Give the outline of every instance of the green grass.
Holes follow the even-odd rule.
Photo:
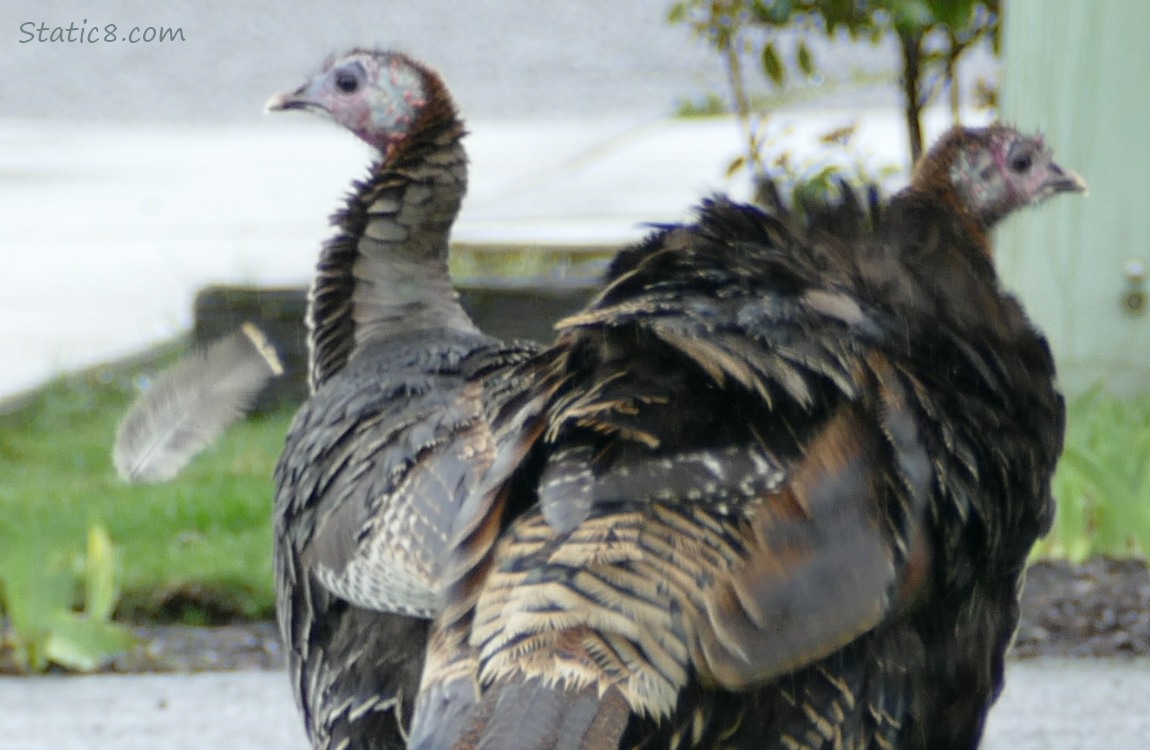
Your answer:
[[[549,283],[562,279],[598,281],[607,263],[613,258],[617,248],[613,245],[602,246],[546,247],[519,244],[511,245],[469,245],[465,243],[455,243],[452,248],[451,269],[452,277],[462,286],[477,282],[503,281],[520,284]]]
[[[117,552],[121,615],[146,619],[167,614],[195,619],[197,609],[205,619],[215,612],[248,617],[270,617],[274,601],[271,560],[271,474],[290,419],[289,413],[252,419],[229,430],[219,442],[197,457],[179,478],[166,484],[129,486],[118,480],[109,456],[118,421],[135,396],[131,373],[100,369],[55,380],[14,411],[0,416],[0,544],[8,554],[30,555],[47,565],[65,563],[83,550],[89,523],[97,522],[107,528]]]
[[[710,92],[691,98],[682,98],[675,105],[675,117],[687,119],[692,118],[723,116],[730,113],[730,107],[723,96],[714,92]]]
[[[1068,426],[1065,447],[1054,482],[1054,491],[1058,504],[1053,532],[1037,549],[1038,554],[1080,560],[1095,556],[1129,557],[1146,556],[1150,551],[1150,395],[1124,400],[1106,395],[1098,387],[1071,400],[1068,409]]]

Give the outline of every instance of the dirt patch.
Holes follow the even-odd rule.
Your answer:
[[[1029,569],[1022,599],[1022,618],[1012,655],[1021,658],[1044,656],[1084,656],[1095,657],[1150,655],[1150,573],[1143,561],[1097,559],[1078,565],[1061,562],[1040,562]]]
[[[194,672],[227,670],[280,669],[284,666],[284,656],[276,625],[270,622],[255,622],[209,627],[170,625],[142,626],[135,629],[142,644],[132,652],[118,656],[109,664],[106,671],[126,673],[149,672]]]

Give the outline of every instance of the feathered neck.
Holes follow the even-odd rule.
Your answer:
[[[948,181],[944,184],[933,179],[925,182],[916,179],[911,186],[894,196],[884,211],[880,241],[893,252],[907,283],[875,284],[885,289],[891,307],[926,313],[914,319],[936,320],[958,331],[973,332],[1007,341],[1022,332],[1013,330],[1014,322],[1007,309],[1014,305],[1002,292],[993,263],[986,229],[961,204]]]
[[[372,165],[368,179],[355,183],[344,207],[331,218],[338,233],[324,245],[311,291],[308,315],[311,383],[313,390],[338,371],[367,344],[415,330],[442,328],[477,331],[459,304],[448,270],[449,233],[461,205],[467,182],[466,157],[462,143],[465,131],[448,99],[439,105],[434,98],[412,125],[409,135]]]
[[[920,160],[913,171],[909,186],[902,193],[917,196],[915,200],[924,201],[929,200],[937,203],[941,210],[956,220],[971,247],[977,247],[988,259],[991,255],[989,232],[992,226],[973,209],[967,197],[961,195],[954,182],[956,175],[955,166],[962,160],[962,151],[967,145],[967,130],[957,129],[944,136],[943,141]]]

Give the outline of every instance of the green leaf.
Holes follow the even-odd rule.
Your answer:
[[[687,3],[681,1],[673,4],[667,14],[667,22],[671,24],[678,24],[684,22],[687,18],[688,10]]]
[[[113,545],[107,532],[100,524],[94,524],[89,527],[85,577],[86,578],[85,613],[95,620],[106,621],[111,619],[118,596],[118,591],[115,578],[115,563]]]
[[[761,61],[763,70],[776,86],[783,86],[785,79],[785,70],[778,54],[772,42],[765,45],[762,52]]]
[[[29,547],[4,555],[2,578],[5,610],[12,632],[17,657],[24,667],[32,671],[44,671],[48,665],[46,647],[54,621],[69,610],[73,593],[73,580],[71,575],[58,566],[46,564],[40,555],[34,555]]]
[[[833,34],[839,25],[846,26],[852,35],[858,30],[865,25],[863,16],[855,8],[854,0],[818,0],[812,5],[823,17],[827,25],[828,33]]]
[[[98,669],[111,656],[131,649],[136,643],[136,638],[127,628],[114,623],[94,620],[74,613],[62,613],[54,622],[45,650],[46,655],[52,662],[69,669],[86,672]]]
[[[975,5],[974,0],[927,0],[928,11],[934,20],[957,33],[970,25]]]
[[[757,22],[774,26],[785,26],[790,22],[793,9],[793,0],[755,0],[751,6],[751,16]]]
[[[923,0],[894,0],[891,8],[892,18],[895,28],[902,33],[910,32],[915,33],[921,32],[934,23],[935,19],[928,4]]]
[[[732,160],[726,168],[725,175],[728,179],[744,168],[748,162],[746,155],[741,155]]]
[[[797,62],[800,70],[805,76],[810,77],[815,74],[815,66],[809,49],[805,41],[800,41],[797,52]]]

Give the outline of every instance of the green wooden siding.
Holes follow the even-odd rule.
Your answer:
[[[1021,295],[1030,313],[1051,339],[1067,393],[1075,393],[1099,381],[1118,395],[1150,391],[1150,303],[1133,315],[1125,307],[1138,287],[1127,280],[1126,271],[1131,260],[1150,268],[1150,0],[1006,0],[1005,10],[1002,118],[1024,129],[1042,128],[1061,163],[1081,173],[1091,186],[1088,197],[1060,196],[1039,209],[1011,219],[997,235],[998,264],[1007,286]]]

